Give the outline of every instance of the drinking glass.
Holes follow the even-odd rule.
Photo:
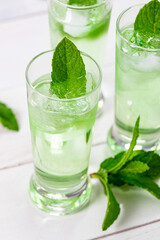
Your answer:
[[[50,90],[51,76],[51,65],[54,49],[40,54],[31,60],[26,70],[27,95],[30,126],[32,142],[34,165],[35,170],[30,182],[30,196],[35,205],[41,209],[56,215],[62,215],[70,213],[83,207],[88,201],[91,191],[91,184],[87,174],[89,162],[92,140],[93,127],[96,117],[101,81],[101,72],[99,66],[91,57],[84,53],[81,53],[86,69],[86,73],[87,85],[86,84],[87,93],[83,96],[72,99],[61,99],[52,95]]]
[[[134,35],[134,22],[139,11],[144,6],[140,4],[129,8],[121,13],[117,20],[116,31],[116,65],[115,88],[115,122],[108,135],[108,142],[113,152],[118,152],[125,149],[128,149],[131,139],[134,125],[139,114],[140,116],[140,134],[136,148],[141,149],[150,150],[155,149],[159,143],[160,133],[160,39],[150,39],[149,47],[145,47],[136,45],[133,41]],[[139,35],[138,41],[142,41]],[[159,46],[159,48],[155,48],[155,46]]]
[[[69,5],[68,0],[48,0],[49,23],[50,29],[51,47],[55,48],[58,42],[64,37],[68,38],[81,50],[85,52],[94,58],[102,68],[105,62],[105,51],[107,39],[107,34],[110,20],[111,10],[111,0],[101,0],[97,1],[97,4],[87,6]],[[104,98],[102,92],[100,96],[99,107],[99,114],[102,113],[102,109],[104,104]]]

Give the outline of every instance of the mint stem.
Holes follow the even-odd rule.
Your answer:
[[[91,173],[90,176],[92,178],[94,178],[96,174],[97,173]]]

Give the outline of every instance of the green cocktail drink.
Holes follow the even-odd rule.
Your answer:
[[[101,72],[96,62],[86,54],[81,53],[86,69],[86,94],[76,98],[62,99],[51,92],[51,64],[54,51],[52,51],[44,52],[33,59],[28,66],[26,74],[27,76],[28,103],[33,153],[35,172],[31,180],[30,187],[30,195],[35,204],[40,208],[53,214],[61,215],[67,214],[80,208],[88,201],[91,191],[91,185],[87,174],[90,154],[92,141],[93,126],[95,121],[99,96],[101,79]]]
[[[132,7],[122,13],[118,19],[117,24],[116,53],[116,71],[115,94],[115,123],[110,132],[108,140],[112,150],[116,152],[124,148],[128,148],[128,145],[131,139],[132,132],[136,118],[140,115],[141,118],[140,123],[140,136],[137,145],[137,150],[142,148],[147,150],[154,149],[158,143],[160,135],[160,105],[159,107],[160,99],[160,35],[158,35],[151,37],[146,40],[147,34],[146,35],[135,33],[134,26],[134,22],[139,11],[142,5],[137,5],[139,6]]]
[[[36,170],[42,181],[51,187],[64,188],[73,187],[82,182],[82,179],[86,179],[92,140],[92,130],[97,109],[97,106],[94,100],[93,105],[88,106],[87,101],[81,100],[77,102],[71,101],[67,102],[59,101],[55,101],[53,106],[50,100],[44,102],[43,105],[38,107],[33,104],[37,100],[34,94],[32,96],[32,102],[29,106],[30,125],[31,129],[33,148],[33,152]],[[49,97],[50,87],[49,75],[40,79],[33,84],[35,90]],[[46,182],[47,179],[51,175],[50,182]],[[56,181],[61,180],[55,185],[54,181]]]
[[[112,0],[48,0],[48,5],[49,23],[50,31],[51,47],[54,48],[60,40],[64,37],[66,37],[76,44],[77,47],[91,56],[96,60],[101,67],[105,66],[107,36],[107,34],[110,21],[112,2]],[[104,101],[103,93],[101,91],[98,107],[98,111],[97,116],[101,114],[103,109]]]
[[[50,0],[48,6],[51,43],[53,49],[61,39],[65,36],[74,42],[78,48],[90,55],[101,65],[103,64],[105,54],[106,39],[110,20],[111,10],[111,0],[92,0],[94,1],[88,0],[84,1],[74,0],[64,0],[66,1],[58,0]]]

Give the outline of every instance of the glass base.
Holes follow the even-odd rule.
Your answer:
[[[98,105],[97,118],[102,115],[104,108],[104,104],[105,100],[104,96],[102,92],[100,92],[100,95]]]
[[[110,148],[113,153],[116,154],[129,148],[132,137],[132,132],[129,132],[125,130],[121,129],[115,125],[113,125],[110,129],[108,134],[107,141]],[[157,134],[153,133],[155,134],[141,134],[138,141],[137,140],[137,144],[134,149],[135,150],[140,150],[151,151],[153,150],[157,152],[158,153],[160,153],[160,149],[159,134],[157,137]]]
[[[47,188],[41,185],[37,180],[35,175],[33,175],[30,181],[29,192],[31,199],[36,206],[42,210],[48,212],[52,215],[67,215],[79,210],[85,206],[89,200],[90,195],[92,186],[91,185],[90,178],[88,177],[85,182],[83,186],[81,186],[78,190],[74,191],[71,192],[71,188],[66,194],[66,190],[57,191],[59,189],[55,189]]]

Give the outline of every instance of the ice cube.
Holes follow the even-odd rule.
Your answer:
[[[142,72],[150,72],[157,71],[155,72],[159,71],[160,67],[160,61],[158,56],[154,55],[154,53],[151,54],[149,51],[148,55],[146,54],[145,53],[143,57],[143,52],[141,52],[141,56],[138,57],[138,58],[131,60],[130,58],[130,63],[134,69],[135,69]]]
[[[156,48],[160,49],[160,38],[158,37],[153,37],[155,38],[150,38],[149,43],[149,47],[155,49]]]
[[[42,138],[37,138],[37,147],[39,146],[39,149],[45,149],[47,153],[52,152],[53,152],[57,154],[59,154],[63,151],[63,147],[64,143],[62,138],[61,138],[60,134],[56,134],[42,133],[44,134],[40,137]],[[40,146],[38,145],[40,144]]]
[[[64,32],[68,34],[73,37],[79,37],[86,33],[86,32],[90,31],[91,26],[90,28],[89,24],[88,13],[86,13],[83,11],[77,11],[73,9],[68,9],[66,13],[66,20],[63,27]]]

